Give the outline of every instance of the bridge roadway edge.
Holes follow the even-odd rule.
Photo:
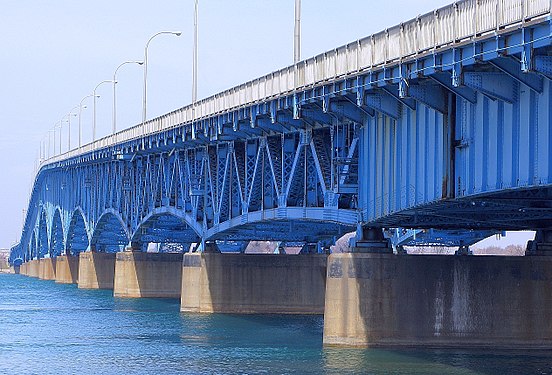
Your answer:
[[[387,347],[400,346],[521,348],[550,348],[552,344],[552,324],[549,317],[552,310],[552,256],[502,257],[488,256],[403,255],[351,253],[329,255],[324,322],[324,344],[332,346]]]

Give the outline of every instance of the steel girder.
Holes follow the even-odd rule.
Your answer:
[[[42,254],[46,242],[48,250],[61,227],[65,234],[64,246],[71,251],[85,243],[121,247],[125,241],[174,240],[169,228],[186,233],[176,239],[183,241],[216,239],[243,229],[262,238],[286,236],[285,228],[290,222],[330,226],[328,232],[351,228],[355,224],[378,227],[461,228],[505,228],[540,225],[550,218],[547,207],[532,207],[532,200],[526,199],[518,206],[504,205],[494,194],[504,189],[547,190],[550,180],[533,176],[515,185],[457,189],[456,174],[471,162],[462,159],[462,150],[473,149],[489,136],[469,138],[459,122],[475,123],[475,113],[497,108],[497,119],[502,118],[522,100],[532,109],[547,102],[549,95],[550,58],[550,21],[541,21],[479,37],[471,43],[446,45],[427,52],[326,82],[261,102],[256,102],[150,134],[45,166],[37,176],[21,242],[27,253]],[[422,133],[408,132],[409,122],[430,119],[429,123],[418,123],[433,131],[443,146],[434,145],[444,159],[435,176],[443,175],[442,181],[431,181],[421,190],[395,185],[390,192],[383,191],[393,179],[404,178],[400,170],[391,170],[392,162],[407,157],[411,161],[430,156],[437,160],[433,152],[396,147],[392,158],[377,159],[384,154],[376,136],[386,133],[387,148],[417,133],[416,148],[429,142]],[[513,161],[527,160],[532,172],[542,171],[541,143],[529,142],[530,152],[526,156],[518,147],[513,149]],[[538,111],[539,117],[526,113],[531,124],[526,136],[531,140],[541,133],[539,121],[546,117],[546,111]],[[371,217],[363,207],[366,186],[380,191],[372,199],[379,204]],[[377,182],[378,174],[370,175],[366,163],[378,163],[373,170],[390,180]],[[359,140],[362,131],[373,136],[375,147]],[[492,212],[510,215],[499,219],[491,215],[488,207],[501,207]],[[52,225],[55,209],[59,209],[61,224]],[[436,194],[420,194],[425,190],[434,190]],[[477,202],[466,210],[466,202]],[[402,125],[403,135],[395,133]],[[520,174],[514,170],[512,180]],[[486,149],[495,149],[492,142]],[[77,210],[83,219],[74,216]]]
[[[353,229],[356,222],[354,179],[357,172],[357,148],[358,124],[347,122],[326,127],[306,128],[280,134],[268,134],[239,141],[227,141],[190,147],[186,144],[174,144],[167,150],[164,145],[123,157],[118,155],[60,167],[45,168],[40,174],[33,193],[33,203],[36,208],[35,219],[27,247],[32,257],[57,256],[65,253],[76,254],[89,248],[95,251],[120,251],[126,246],[145,249],[148,243],[159,243],[163,249],[188,248],[191,243],[226,240],[235,241],[268,240],[315,242],[334,238]]]

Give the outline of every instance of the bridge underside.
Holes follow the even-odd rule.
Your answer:
[[[466,229],[499,231],[510,230],[514,231],[548,229],[552,228],[552,187],[539,187],[484,194],[464,198],[445,200],[406,210],[383,217],[369,224],[371,226],[393,228],[397,227],[416,228]]]

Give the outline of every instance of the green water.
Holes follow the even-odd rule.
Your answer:
[[[321,316],[193,314],[180,314],[179,301],[151,299],[115,299],[110,291],[95,291],[79,290],[73,285],[62,285],[17,275],[0,275],[0,374],[257,374],[552,374],[552,351],[497,352],[493,351],[344,349],[322,347],[323,320]]]

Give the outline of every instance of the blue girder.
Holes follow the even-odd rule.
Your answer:
[[[164,248],[213,241],[245,242],[256,239],[308,243],[331,239],[354,229],[357,225],[380,228],[406,228],[456,230],[470,228],[485,234],[508,229],[533,229],[552,226],[552,203],[550,188],[552,181],[551,151],[536,135],[552,134],[552,118],[547,111],[528,111],[524,105],[550,107],[551,94],[550,23],[548,18],[478,38],[471,42],[445,46],[325,83],[219,113],[84,154],[42,166],[36,178],[20,244],[12,249],[12,259],[27,259],[86,251],[118,251],[127,246],[143,246],[148,242],[163,244]],[[504,123],[511,124],[515,145],[511,159],[505,152]],[[528,154],[518,146],[527,140]],[[526,164],[532,176],[522,176]],[[463,237],[444,234],[443,240]],[[528,122],[527,131],[518,124]],[[480,169],[481,160],[489,164]]]

